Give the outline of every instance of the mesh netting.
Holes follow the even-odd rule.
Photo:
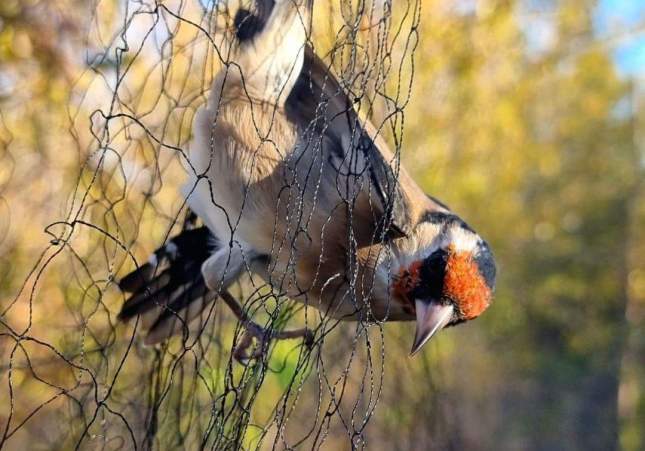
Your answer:
[[[307,326],[313,331],[313,346],[300,339],[272,341],[263,356],[242,366],[232,355],[244,338],[244,328],[221,300],[210,302],[188,332],[154,346],[143,345],[140,317],[124,325],[115,318],[126,297],[118,287],[118,279],[145,262],[151,252],[187,227],[188,208],[179,187],[185,182],[188,147],[195,113],[209,98],[212,79],[227,59],[238,3],[223,1],[132,1],[96,3],[87,21],[83,73],[76,79],[69,103],[70,147],[59,175],[75,177],[63,183],[58,196],[70,194],[60,219],[46,228],[50,239],[15,298],[2,306],[3,373],[6,377],[8,410],[3,419],[2,443],[11,450],[29,446],[62,449],[166,449],[365,448],[373,415],[401,414],[394,392],[386,403],[381,402],[385,364],[392,352],[401,355],[409,345],[409,334],[385,339],[387,326],[366,316],[354,323],[332,319],[283,296],[274,286],[247,273],[229,290],[255,322],[272,331]],[[311,40],[317,54],[331,66],[362,118],[370,118],[398,155],[403,138],[404,108],[410,96],[421,1],[342,0],[316,3]],[[427,373],[423,383],[432,388],[432,377]],[[427,398],[423,409],[433,409]],[[386,428],[371,435],[387,434]]]

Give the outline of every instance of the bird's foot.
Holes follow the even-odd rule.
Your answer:
[[[233,355],[236,360],[244,365],[248,364],[249,360],[260,358],[265,355],[272,340],[280,340],[298,338],[303,338],[305,346],[310,347],[313,345],[314,337],[313,333],[309,328],[304,328],[292,330],[278,331],[264,328],[251,320],[245,312],[239,302],[233,298],[227,290],[224,290],[219,294],[242,324],[245,330],[240,341],[235,348]],[[253,347],[253,338],[256,342]]]
[[[237,345],[234,351],[234,358],[239,362],[245,365],[251,360],[261,358],[265,355],[272,340],[280,340],[296,338],[303,338],[304,344],[309,348],[313,343],[313,333],[307,328],[303,328],[294,330],[276,331],[270,329],[266,329],[253,322],[244,324],[245,331],[240,341]],[[257,342],[253,346],[253,338]]]

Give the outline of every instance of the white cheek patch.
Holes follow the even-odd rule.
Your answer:
[[[474,257],[481,239],[478,235],[464,228],[457,226],[450,227],[449,229],[443,229],[439,224],[427,223],[423,223],[418,226],[414,234],[409,238],[401,243],[398,249],[399,263],[401,267],[407,267],[414,262],[419,260],[423,260],[439,249],[447,249],[451,244],[456,252],[471,252]]]
[[[453,225],[449,228],[445,228],[438,224],[427,222],[418,225],[414,233],[407,239],[398,240],[394,249],[395,259],[391,268],[396,273],[402,269],[409,268],[411,264],[417,261],[424,260],[439,249],[447,249],[450,245],[454,251],[471,253],[473,257],[477,257],[478,247],[482,240],[478,235],[458,225]],[[379,267],[385,266],[379,263]]]
[[[478,235],[475,234],[468,230],[461,227],[453,227],[448,230],[446,240],[447,244],[452,244],[457,252],[470,252],[474,253],[477,249],[477,245],[481,240]]]
[[[406,268],[416,261],[423,260],[429,256],[438,249],[443,246],[445,239],[441,229],[440,225],[431,223],[423,223],[417,227],[413,235],[406,239],[402,240],[397,250],[399,267]]]

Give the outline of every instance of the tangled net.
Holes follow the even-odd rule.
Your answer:
[[[223,63],[238,2],[201,0],[153,1],[126,0],[121,3],[97,2],[87,30],[86,71],[78,78],[70,102],[71,134],[78,148],[77,178],[61,219],[45,229],[51,238],[15,297],[2,305],[0,324],[7,407],[2,417],[2,446],[15,450],[27,444],[60,449],[163,449],[366,448],[369,421],[375,414],[383,387],[386,344],[383,323],[363,321],[348,324],[322,317],[315,330],[315,345],[310,348],[295,339],[273,343],[266,357],[243,367],[230,356],[244,333],[238,322],[220,302],[214,302],[189,337],[176,337],[156,347],[145,347],[137,333],[139,321],[121,325],[115,317],[125,299],[115,282],[183,227],[187,208],[178,188],[186,177],[181,161],[185,159],[194,113],[207,100],[211,80]],[[315,3],[313,38],[317,53],[331,63],[342,85],[354,96],[360,115],[371,118],[399,153],[401,146],[405,107],[410,95],[421,0],[408,0],[395,5],[389,0],[343,0]],[[275,295],[269,286],[252,284],[249,276],[231,290],[256,322],[275,329],[303,323],[305,309]]]

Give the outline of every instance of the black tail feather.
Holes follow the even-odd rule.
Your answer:
[[[160,313],[148,330],[148,334],[146,338],[146,343],[150,344],[159,342],[169,336],[180,332],[185,329],[189,322],[199,315],[212,300],[217,296],[214,292],[210,292],[201,279],[183,290],[162,309]]]
[[[183,231],[154,252],[149,261],[119,281],[119,287],[125,292],[132,293],[123,306],[118,316],[120,320],[126,321],[136,316],[150,312],[156,309],[160,311],[149,330],[149,339],[152,334],[158,338],[146,342],[157,342],[178,331],[173,325],[168,326],[169,322],[182,323],[178,315],[187,320],[195,316],[194,312],[181,312],[189,308],[195,300],[202,298],[208,293],[201,272],[201,265],[210,256],[217,244],[215,238],[205,226]],[[162,330],[168,332],[163,335]]]
[[[203,279],[199,278],[202,280],[197,280],[189,286],[184,288],[171,299],[170,299],[164,310],[159,315],[157,319],[150,329],[152,330],[164,321],[176,315],[180,311],[186,307],[195,300],[206,295],[208,291],[208,289],[203,282]]]
[[[157,270],[157,265],[152,265],[151,263],[147,263],[131,273],[127,275],[119,281],[119,286],[123,292],[133,293],[139,290],[153,279]]]
[[[159,305],[163,305],[162,299],[166,298],[177,288],[176,281],[172,281],[172,275],[169,269],[164,271],[156,277],[152,277],[144,283],[140,283],[140,288],[129,297],[124,304],[119,314],[119,319],[123,320],[127,320],[139,314],[145,313],[154,307]],[[156,268],[145,271],[153,274]]]

